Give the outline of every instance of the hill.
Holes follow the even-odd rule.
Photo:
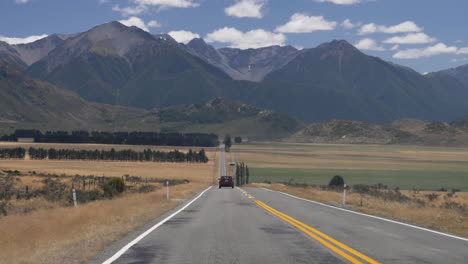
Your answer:
[[[89,102],[84,100],[74,93],[57,87],[48,83],[31,78],[19,69],[7,62],[0,60],[0,126],[5,127],[14,127],[19,128],[26,127],[51,129],[58,128],[71,128],[75,129],[85,127],[93,128],[107,126],[120,120],[135,118],[139,115],[144,113],[144,111],[127,107],[115,106],[101,104]]]
[[[468,131],[460,127],[463,122],[461,119],[450,124],[443,122],[438,122],[428,123],[418,120],[405,119],[396,121],[388,125],[380,125],[357,121],[339,120],[333,120],[325,122],[309,124],[285,140],[292,142],[296,142],[346,144],[399,144],[441,146],[468,146]]]
[[[174,106],[156,110],[152,110],[149,114],[143,116],[136,121],[137,125],[145,127],[155,126],[159,127],[163,131],[194,132],[215,133],[221,135],[228,134],[262,140],[269,139],[278,139],[288,136],[302,128],[303,122],[291,117],[279,114],[273,111],[263,109],[237,101],[223,98],[217,98],[202,103],[180,106]],[[126,126],[132,126],[131,122]]]

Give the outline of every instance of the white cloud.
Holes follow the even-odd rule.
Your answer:
[[[150,21],[147,25],[141,18],[133,16],[125,20],[120,20],[119,22],[129,27],[134,26],[135,26],[143,30],[148,32],[150,31],[149,28],[152,27],[158,27],[161,25],[155,20]]]
[[[263,18],[262,9],[266,2],[265,0],[239,0],[233,5],[228,7],[224,10],[226,14],[226,15],[241,18],[245,17],[256,18]]]
[[[348,5],[355,4],[367,1],[372,1],[370,0],[314,0],[317,2],[327,2],[339,5]]]
[[[337,26],[337,22],[332,21],[328,21],[322,16],[308,16],[304,14],[300,13],[296,13],[291,16],[290,22],[276,28],[275,32],[288,33],[306,33],[323,30],[333,30]]]
[[[131,16],[140,14],[146,11],[147,9],[147,7],[142,5],[137,6],[133,6],[121,8],[119,5],[115,5],[112,9],[114,11],[119,12],[124,16]]]
[[[368,50],[379,51],[383,51],[386,49],[380,46],[379,46],[375,40],[368,38],[364,38],[366,39],[361,39],[359,42],[354,45],[355,47],[361,50]]]
[[[443,43],[438,43],[438,44],[431,46],[423,48],[406,49],[398,52],[393,55],[393,58],[400,59],[416,59],[424,57],[429,57],[441,54],[455,54],[459,53],[459,49],[457,47],[453,46],[448,46]]]
[[[195,7],[199,6],[199,4],[194,2],[192,1],[194,0],[131,0],[138,5],[149,6],[156,6],[164,8],[184,8]]]
[[[287,37],[283,34],[279,33],[275,33],[259,29],[243,32],[231,27],[225,27],[214,31],[208,34],[205,38],[207,42],[215,42],[228,43],[230,47],[235,48],[245,49],[252,48],[258,48],[276,45],[284,45]]]
[[[177,31],[172,31],[168,33],[171,37],[175,39],[177,42],[186,44],[195,38],[200,38],[200,35],[192,32],[190,31],[181,30]]]
[[[429,36],[424,33],[411,33],[404,36],[396,36],[385,40],[384,43],[391,44],[424,44],[431,43],[436,41],[436,39]]]
[[[8,37],[0,36],[0,41],[6,42],[7,43],[11,45],[22,44],[31,43],[43,38],[47,37],[48,35],[45,34],[43,35],[30,36],[23,38]]]
[[[24,4],[29,2],[31,0],[15,0],[16,3],[20,4]]]
[[[400,46],[401,45],[395,45],[391,47],[390,50],[393,51],[398,50]]]
[[[151,7],[155,7],[160,10],[171,8],[185,8],[196,7],[200,5],[192,0],[128,0],[134,5],[130,6],[121,8],[119,5],[115,5],[112,9],[114,11],[119,12],[124,16],[131,16],[138,15],[142,13],[147,12]],[[101,4],[103,1],[108,2],[108,0],[100,0]]]
[[[360,23],[356,23],[354,24],[349,20],[351,19],[345,19],[341,24],[342,27],[346,29],[351,29],[356,27],[360,25]]]
[[[406,21],[399,24],[392,26],[379,25],[372,23],[363,25],[359,30],[359,35],[363,35],[377,33],[381,33],[392,34],[401,33],[420,32],[424,30],[412,21]]]
[[[457,54],[468,54],[468,47],[463,47],[465,48],[460,48],[457,52]]]
[[[149,21],[147,25],[149,26],[147,27],[153,27],[158,28],[162,26],[160,23],[155,20],[150,20],[152,21]]]

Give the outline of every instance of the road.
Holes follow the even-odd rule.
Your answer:
[[[139,235],[136,233],[106,249],[89,263],[113,263],[108,259],[114,256],[114,263],[239,263],[445,263],[468,263],[468,240],[436,233],[379,219],[292,197],[281,193],[258,188],[230,188],[218,189],[216,186],[207,190],[193,202],[179,209],[180,212],[138,240],[132,247],[127,244]],[[121,250],[127,245],[128,250]]]

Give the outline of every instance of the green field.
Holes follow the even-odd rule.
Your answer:
[[[326,185],[334,175],[342,175],[348,184],[375,184],[382,183],[392,188],[437,190],[442,188],[449,189],[455,188],[468,191],[468,148],[445,148],[439,147],[375,145],[325,145],[303,144],[289,144],[275,143],[273,144],[250,144],[235,146],[234,151],[237,159],[244,161],[251,167],[251,177],[254,182],[287,182],[291,180],[295,183],[303,183],[319,185]]]

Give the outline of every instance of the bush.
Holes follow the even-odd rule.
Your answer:
[[[107,185],[111,186],[111,188],[119,193],[120,193],[124,192],[125,188],[125,183],[122,178],[116,177],[108,181]]]
[[[157,188],[153,185],[143,185],[139,187],[138,190],[139,193],[147,193],[155,191]]]
[[[343,187],[345,182],[344,181],[343,177],[342,177],[338,175],[337,175],[333,177],[329,183],[328,187]]]
[[[439,196],[439,195],[440,194],[433,193],[425,195],[428,199],[429,201],[433,201],[437,199]]]

